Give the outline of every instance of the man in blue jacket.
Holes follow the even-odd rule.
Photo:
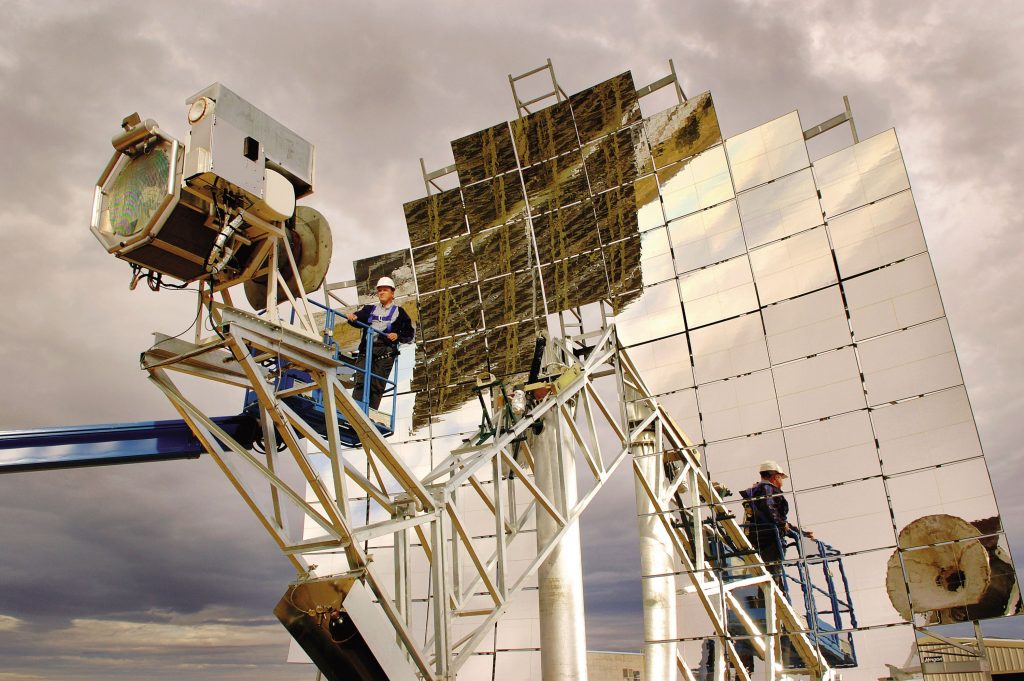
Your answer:
[[[375,375],[371,378],[368,401],[370,408],[378,408],[401,344],[412,342],[416,332],[408,313],[394,302],[395,290],[395,282],[389,277],[381,277],[375,286],[379,303],[366,305],[355,312],[347,315],[350,324],[357,327],[357,322],[370,327],[380,333],[374,333],[372,348],[371,373]],[[364,326],[359,347],[358,364],[360,368],[365,366],[366,357],[367,337],[372,332]],[[365,381],[365,374],[358,370],[355,375],[355,389],[353,395],[358,400],[362,400]]]

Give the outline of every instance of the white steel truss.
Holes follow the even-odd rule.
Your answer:
[[[613,325],[566,340],[554,339],[558,365],[545,397],[519,418],[496,413],[495,427],[453,450],[421,479],[417,477],[347,392],[344,365],[306,328],[298,329],[233,309],[228,301],[212,310],[219,333],[208,340],[163,342],[143,355],[143,367],[187,423],[302,578],[317,577],[317,552],[343,552],[348,575],[364,580],[423,679],[453,679],[541,566],[573,527],[619,465],[631,454],[637,482],[667,535],[679,571],[688,575],[721,643],[715,677],[723,680],[730,660],[739,679],[748,680],[729,629],[730,612],[765,663],[769,679],[781,678],[777,633],[786,633],[804,666],[786,671],[824,679],[836,678],[807,633],[808,628],[778,588],[703,471],[695,446],[649,393],[627,353],[617,343]],[[255,391],[266,453],[259,455],[231,437],[175,384],[171,373],[182,373]],[[589,484],[578,498],[543,492],[532,478],[536,456],[555,457],[556,465],[571,457]],[[418,643],[411,630],[410,565],[415,551],[428,566],[430,635]],[[709,533],[722,533],[734,544],[750,551],[742,558],[747,578],[724,585],[704,550]],[[481,539],[471,531],[460,502],[468,494],[486,509],[494,534]],[[765,593],[767,623],[752,620],[732,591],[755,584]],[[393,581],[373,563],[363,543],[389,537],[396,557]],[[337,413],[357,432],[369,474],[364,475],[340,440]],[[286,400],[318,390],[323,397],[322,423],[299,414]],[[307,372],[312,381],[275,392],[272,373],[283,365]],[[532,451],[528,434],[539,424],[558,431],[556,451]],[[287,519],[296,513],[319,528],[320,535],[303,538]],[[556,527],[541,543],[527,530],[543,517]],[[352,498],[364,498],[373,511],[360,518],[349,509]],[[693,679],[689,664],[677,653],[677,669],[684,679]],[[602,452],[601,442],[610,431],[616,445]],[[528,543],[528,560],[509,558]],[[603,397],[597,383],[616,387]],[[674,646],[677,641],[647,641]]]

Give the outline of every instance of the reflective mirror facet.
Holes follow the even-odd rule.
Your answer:
[[[644,121],[656,168],[664,168],[676,162],[695,155],[721,141],[721,134],[715,109],[710,93],[706,92],[676,106],[654,115]]]
[[[692,328],[715,322],[733,316],[756,310],[758,305],[748,258],[745,255],[680,276],[678,281],[686,315],[688,326]]]
[[[456,188],[406,203],[404,209],[411,245],[417,247],[456,236],[465,232],[465,217],[460,190]]]
[[[738,195],[737,200],[748,247],[752,248],[785,237],[821,224],[823,220],[813,175],[809,169],[797,172]]]
[[[733,198],[733,192],[723,145],[717,145],[697,155],[663,168],[657,172],[666,219],[671,220],[678,217],[684,216]]]
[[[522,217],[525,212],[525,204],[521,180],[519,173],[506,173],[463,188],[466,213],[470,231],[475,233]]]
[[[821,203],[826,215],[834,216],[904,190],[910,186],[894,129],[885,132],[821,159],[813,164],[816,179],[821,191]]]
[[[736,191],[742,191],[810,166],[798,112],[793,112],[726,140],[725,145]]]
[[[736,202],[731,200],[683,218],[671,221],[669,225],[677,272],[681,274],[715,263],[720,262],[744,253],[745,247]]]
[[[576,130],[569,102],[563,101],[511,122],[511,128],[520,165],[524,168],[555,157],[579,146]]]
[[[628,71],[571,96],[569,101],[580,139],[584,144],[637,122],[641,119],[640,107],[631,73]]]
[[[509,124],[504,122],[451,142],[451,146],[460,183],[465,186],[478,181],[508,172],[516,168],[516,159]]]

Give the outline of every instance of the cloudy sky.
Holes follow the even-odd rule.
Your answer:
[[[516,115],[507,77],[553,60],[562,87],[572,93],[629,69],[639,86],[663,76],[672,57],[688,94],[712,89],[723,132],[727,137],[798,108],[805,126],[833,116],[849,94],[862,138],[896,126],[1012,546],[1024,548],[1023,502],[1016,479],[1024,473],[1020,343],[1024,324],[1020,188],[1024,183],[1020,123],[1024,118],[1024,15],[1017,2],[958,3],[689,1],[624,3],[292,2],[0,2],[7,29],[0,50],[0,117],[4,124],[0,217],[1,346],[7,372],[0,413],[0,429],[173,418],[172,409],[138,369],[137,358],[155,329],[176,334],[190,322],[192,298],[182,293],[128,292],[129,268],[106,255],[87,229],[94,181],[111,154],[110,140],[123,116],[136,110],[178,136],[185,135],[184,98],[218,80],[317,145],[317,192],[311,201],[332,223],[335,244],[333,280],[350,278],[352,259],[407,246],[401,204],[423,194],[418,158],[435,168],[452,162],[448,141]],[[287,641],[270,611],[293,573],[209,460],[0,476],[0,679],[309,679],[310,668],[284,665]],[[611,511],[596,511],[584,526],[589,640],[593,648],[629,648],[639,637],[635,554],[617,549],[633,541],[607,529]],[[210,394],[209,410],[227,414],[238,407]]]

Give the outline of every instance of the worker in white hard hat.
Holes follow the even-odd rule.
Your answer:
[[[371,370],[373,375],[370,381],[368,395],[364,397],[365,372],[357,370],[355,377],[355,389],[353,395],[359,401],[366,399],[372,409],[378,408],[399,351],[399,344],[413,342],[415,329],[407,312],[394,302],[395,294],[395,281],[390,277],[380,277],[376,284],[378,303],[365,305],[355,312],[347,315],[347,319],[355,326],[362,325],[363,333],[359,346],[358,367],[365,367],[368,334],[373,333]]]
[[[745,511],[745,533],[781,586],[782,568],[780,563],[785,557],[785,548],[787,540],[799,537],[799,533],[813,539],[813,533],[806,531],[801,532],[788,522],[789,504],[781,489],[787,476],[782,466],[773,460],[764,460],[759,467],[760,480],[749,489],[740,491]]]
[[[781,489],[787,476],[783,467],[774,460],[765,460],[759,464],[760,480],[748,489],[740,491],[744,509],[743,530],[779,588],[784,588],[785,571],[782,562],[785,558],[787,543],[800,536],[800,531],[788,522],[789,504]],[[753,672],[755,651],[749,641],[743,640],[736,643],[737,653],[748,672]],[[754,609],[765,609],[764,593],[759,588],[756,594],[747,598],[747,605]],[[802,532],[806,536],[813,539],[812,532]]]

